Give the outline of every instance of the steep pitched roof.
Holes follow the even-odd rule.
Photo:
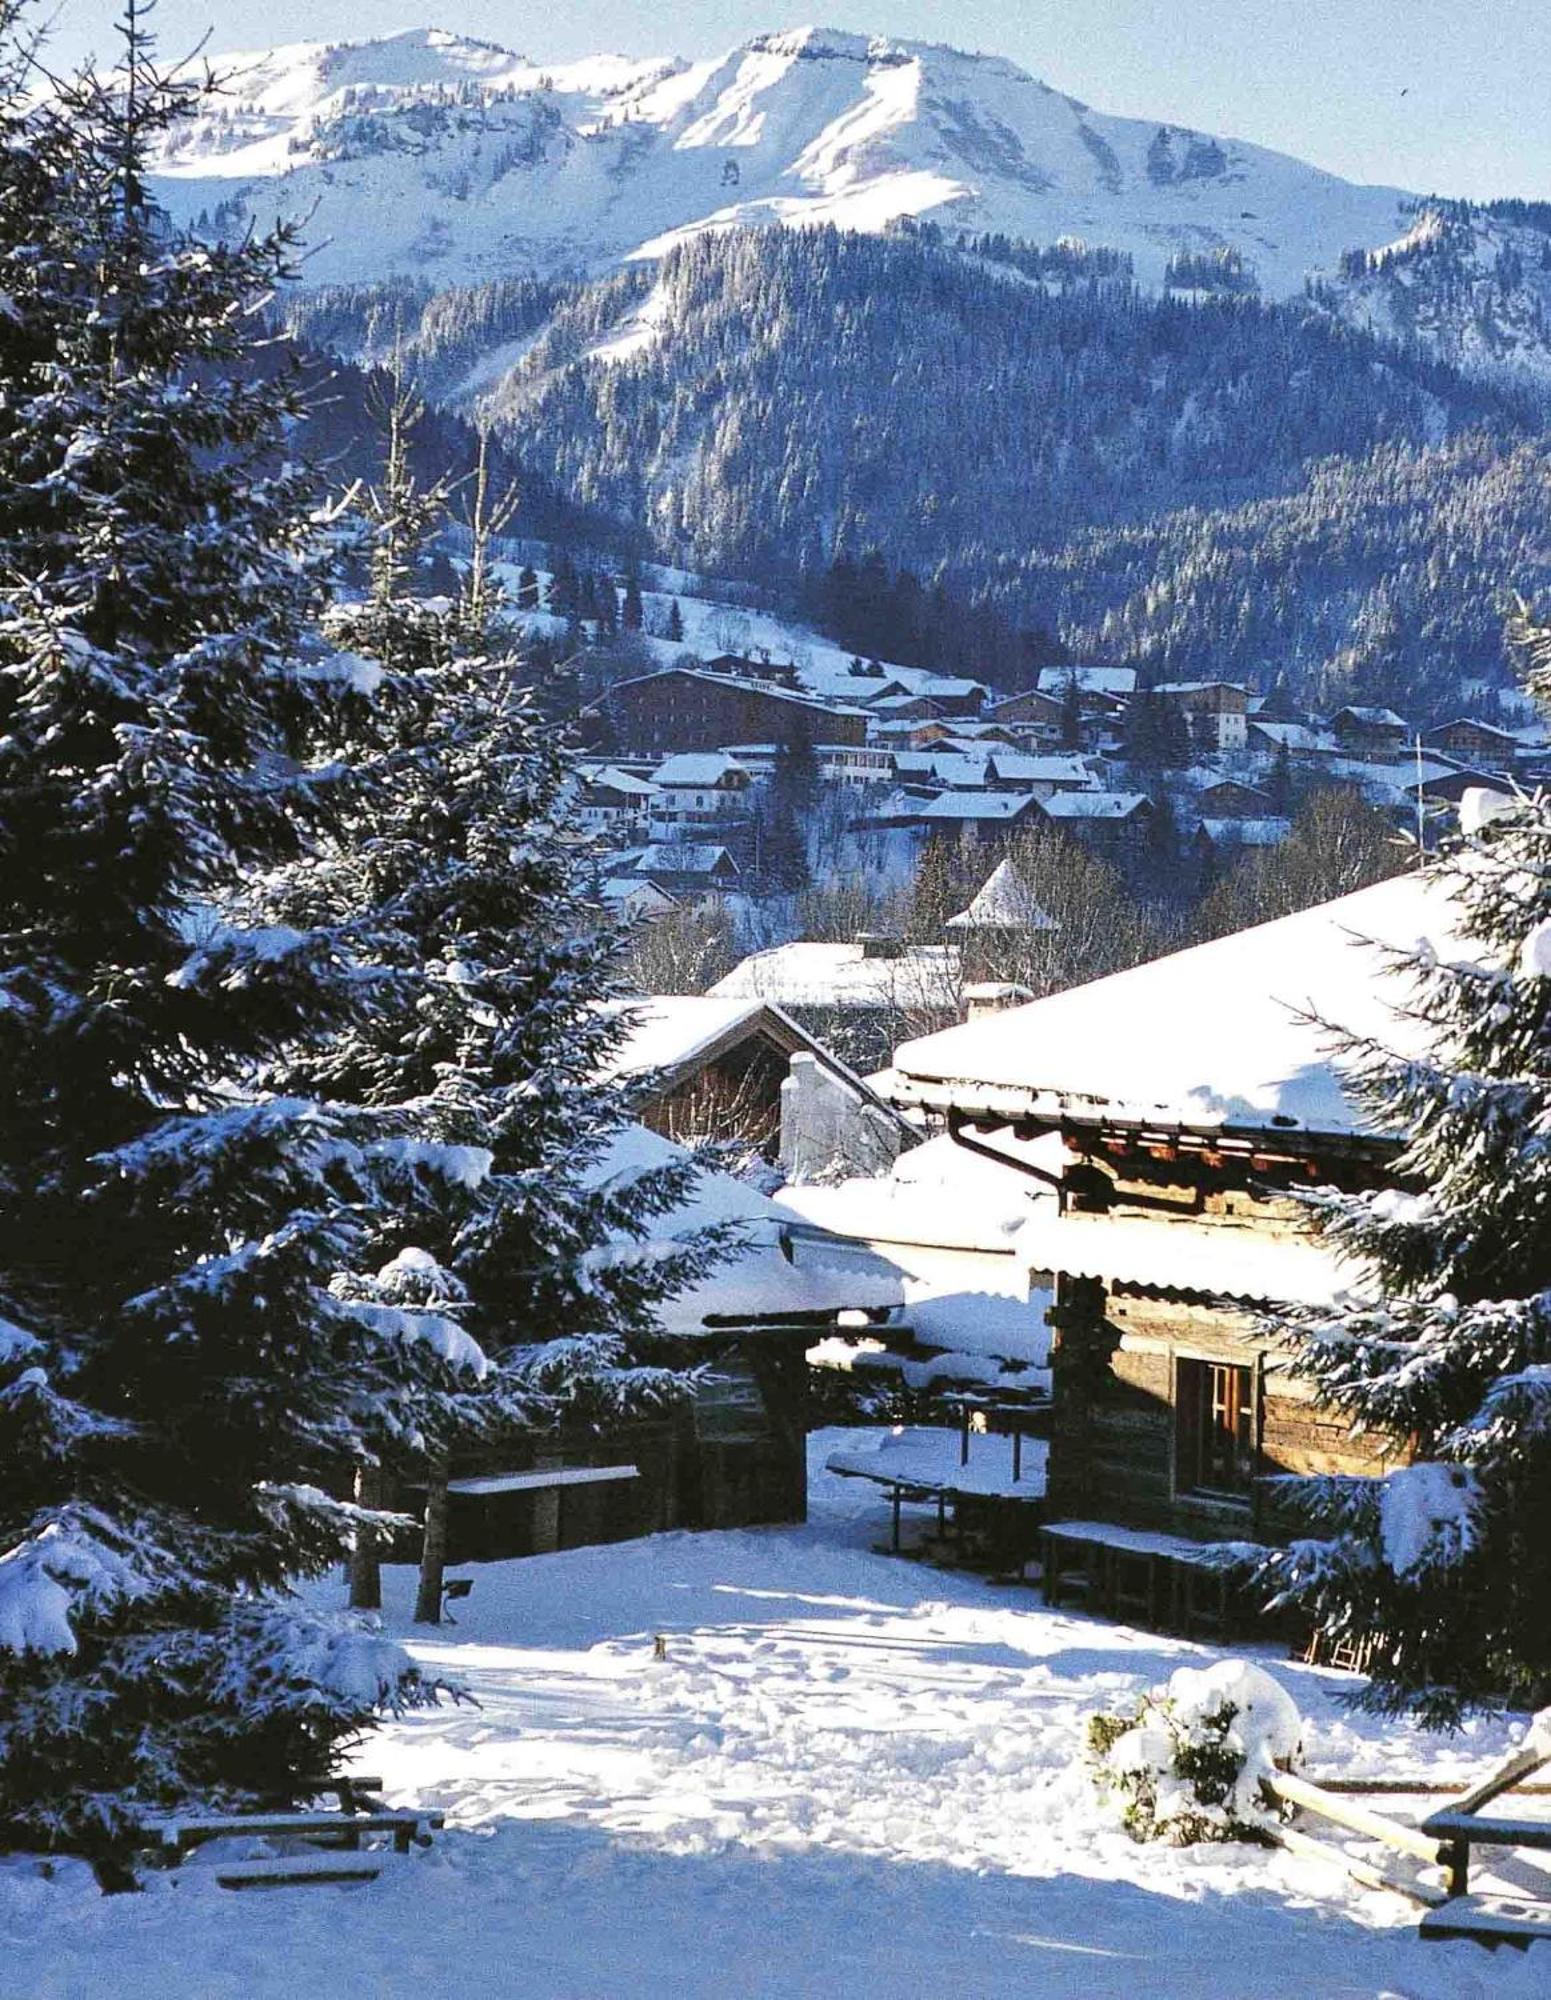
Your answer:
[[[1035,901],[1031,892],[1010,859],[1004,859],[996,867],[966,909],[949,918],[945,927],[951,930],[1052,930],[1060,927]]]
[[[979,1111],[987,1115],[1200,1130],[1360,1135],[1366,1130],[1361,1113],[1347,1096],[1321,1020],[1376,1039],[1403,1054],[1423,1051],[1427,1031],[1404,1013],[1410,984],[1370,942],[1405,949],[1424,937],[1444,952],[1457,948],[1459,912],[1446,890],[1425,874],[1411,873],[1276,921],[1197,946],[999,1015],[903,1045],[896,1053],[893,1092],[899,1101]]]

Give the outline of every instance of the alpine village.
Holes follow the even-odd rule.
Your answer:
[[[77,58],[72,11],[0,4],[0,2000],[1130,1995],[1182,2000],[1521,1999],[1551,1991],[1551,202],[1401,193],[1238,141],[1089,108],[1007,59],[856,29],[772,29],[716,54],[575,56],[557,24],[513,22],[526,54],[447,25],[355,39],[273,9],[273,49],[185,54],[185,6],[129,10]]]

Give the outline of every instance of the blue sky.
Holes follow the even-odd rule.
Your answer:
[[[936,40],[1007,55],[1048,82],[1106,111],[1168,120],[1280,148],[1350,177],[1430,192],[1551,198],[1551,126],[1541,96],[1551,68],[1551,0],[1242,0],[953,0],[872,0],[783,13],[778,0],[581,0],[540,10],[508,0],[161,0],[156,16],[165,54],[179,53],[209,28],[214,51],[317,38],[355,38],[427,23],[458,29],[549,60],[598,50],[709,55],[753,33],[806,18],[869,32]],[[107,44],[116,0],[59,0],[53,37],[56,62]]]

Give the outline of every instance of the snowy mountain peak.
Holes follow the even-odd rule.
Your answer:
[[[1384,245],[1403,227],[1395,190],[1362,188],[1252,145],[1174,127],[1101,115],[1000,58],[824,26],[772,29],[709,61],[605,55],[553,64],[438,27],[353,43],[306,43],[224,60],[233,80],[221,106],[172,135],[162,162],[164,198],[184,219],[269,220],[278,210],[314,216],[310,282],[414,276],[442,286],[526,271],[594,271],[661,252],[706,229],[816,222],[875,232],[904,217],[930,217],[957,231],[1003,233],[1049,244],[1066,236],[1128,252],[1143,284],[1162,285],[1172,260],[1229,257],[1248,285],[1285,297],[1350,249]]]

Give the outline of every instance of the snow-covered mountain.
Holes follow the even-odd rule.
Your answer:
[[[1293,159],[1239,141],[1097,113],[999,58],[813,27],[760,35],[718,60],[596,58],[554,66],[436,28],[353,44],[306,43],[220,61],[231,82],[222,108],[176,131],[161,163],[160,194],[180,220],[307,217],[310,284],[416,276],[439,288],[516,273],[596,273],[624,260],[650,258],[695,232],[774,223],[822,223],[873,232],[906,215],[1050,244],[1067,235],[1130,253],[1142,284],[1160,285],[1171,257],[1237,252],[1267,297],[1293,296],[1311,271],[1335,271],[1344,252],[1389,244],[1405,226],[1398,190],[1354,185]]]
[[[1371,251],[1346,251],[1337,273],[1317,286],[1318,300],[1347,320],[1389,339],[1412,342],[1469,374],[1543,386],[1551,381],[1551,205],[1506,201],[1484,206],[1434,201],[1422,205],[1398,239]]]

